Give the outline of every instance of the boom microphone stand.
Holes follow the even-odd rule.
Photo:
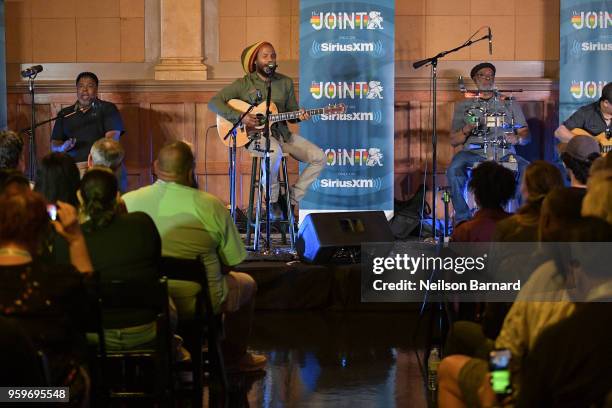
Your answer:
[[[447,51],[443,51],[432,57],[421,60],[413,63],[414,70],[423,66],[430,65],[432,66],[432,75],[431,79],[432,83],[432,102],[433,106],[432,119],[432,189],[433,193],[432,204],[432,226],[434,239],[437,239],[436,205],[437,183],[437,103],[437,70],[438,60],[448,55],[480,41],[491,39],[489,35],[486,35],[475,40],[470,39],[460,46]]]
[[[270,127],[268,121],[270,115],[271,95],[271,87],[272,77],[275,73],[276,67],[276,63],[271,63],[266,66],[268,76],[266,80],[267,95],[266,96],[266,103],[265,124],[263,132],[266,141],[265,148],[265,164],[266,186],[265,185],[266,193],[266,229],[265,252],[269,254],[270,248],[270,230],[271,226],[270,213],[270,196],[271,192],[270,165],[270,143],[271,145],[270,136]],[[255,245],[258,246],[258,241],[256,240]]]
[[[229,150],[229,167],[230,189],[230,211],[234,225],[236,222],[236,142],[236,133],[237,129],[241,124],[244,117],[248,114],[258,105],[260,97],[259,92],[256,100],[251,102],[249,107],[245,112],[241,114],[237,121],[233,125],[232,127],[223,138],[224,141],[231,136],[231,140]]]
[[[75,109],[73,112],[69,112],[66,114],[59,114],[56,116],[52,118],[39,122],[34,125],[34,128],[37,128],[43,125],[54,121],[58,119],[62,119],[70,117],[74,115],[78,110],[79,109]],[[19,133],[23,133],[26,132],[31,135],[31,132],[32,126],[19,130]]]
[[[477,42],[491,39],[490,34],[485,35],[480,38],[472,40],[475,34],[461,45],[447,51],[443,51],[432,57],[421,60],[413,63],[413,68],[417,69],[423,66],[431,65],[432,101],[432,182],[432,226],[434,242],[438,243],[437,230],[436,208],[437,188],[437,67],[439,59],[466,47],[468,47]],[[444,335],[444,316],[445,308],[443,302],[438,302],[437,311],[439,315],[437,321],[433,319],[431,321],[437,323],[437,327],[439,334],[439,339],[434,339],[442,343]],[[423,302],[421,306],[415,332],[415,338],[425,313],[426,306],[428,302],[428,292],[426,292]],[[434,268],[428,280],[432,282],[437,272]],[[428,341],[427,350],[431,349],[432,337],[430,334]],[[436,254],[440,255],[440,246],[436,244]]]
[[[36,172],[36,144],[35,132],[36,128],[35,107],[35,90],[34,81],[37,75],[35,72],[34,74],[28,77],[28,83],[31,101],[31,123],[29,135],[29,179],[32,183],[34,181]]]
[[[36,170],[36,147],[35,132],[37,125],[36,126],[35,109],[35,92],[34,81],[38,73],[43,71],[42,65],[36,65],[21,71],[20,73],[23,78],[28,78],[28,83],[31,102],[31,123],[29,137],[29,178],[32,183],[34,181]]]

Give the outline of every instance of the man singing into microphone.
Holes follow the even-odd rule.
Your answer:
[[[277,106],[279,113],[300,110],[295,96],[293,82],[289,77],[275,72],[276,64],[276,54],[274,48],[269,42],[262,41],[251,45],[244,50],[241,55],[242,67],[247,74],[221,90],[209,103],[209,108],[213,111],[231,122],[237,121],[241,114],[226,104],[232,99],[238,99],[251,103],[265,103],[267,95],[266,79],[271,78],[271,101]],[[278,174],[283,151],[287,153],[297,160],[308,164],[296,182],[292,187],[290,197],[292,205],[296,205],[304,196],[308,187],[317,177],[323,169],[325,164],[325,156],[323,150],[299,135],[290,132],[286,122],[278,122],[271,126],[271,133],[270,148],[272,152],[270,156],[271,181],[270,209],[271,219],[279,219],[282,215],[280,206],[278,202],[279,193]],[[262,138],[247,145],[249,151],[265,150],[265,139]],[[256,116],[249,114],[242,121],[247,128],[253,128],[259,124]],[[309,120],[309,113],[303,112],[299,120]]]
[[[64,152],[73,157],[82,173],[87,169],[87,161],[92,145],[103,136],[117,140],[124,132],[123,122],[117,108],[113,103],[97,99],[98,85],[98,78],[93,72],[82,72],[76,77],[77,100],[75,104],[61,110],[53,128],[51,149],[55,152]],[[121,184],[125,184],[124,177],[122,177]]]

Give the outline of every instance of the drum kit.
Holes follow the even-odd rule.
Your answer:
[[[467,108],[464,113],[466,122],[475,126],[471,134],[466,141],[473,149],[481,149],[488,160],[496,161],[514,171],[518,170],[516,160],[512,155],[513,151],[509,140],[512,135],[516,136],[517,130],[526,124],[516,124],[512,106],[515,101],[513,93],[522,92],[522,89],[510,90],[500,90],[496,89],[486,90],[467,90],[463,83],[463,78],[459,76],[460,91],[467,97],[472,99],[472,103]],[[483,94],[494,95],[488,99],[483,99]]]

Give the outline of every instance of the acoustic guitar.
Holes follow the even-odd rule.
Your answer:
[[[236,147],[241,147],[245,145],[258,134],[262,132],[266,125],[270,126],[274,123],[278,122],[298,119],[302,111],[298,111],[278,113],[276,105],[272,102],[270,106],[270,114],[267,121],[265,119],[266,105],[264,101],[262,103],[253,108],[250,113],[255,115],[259,119],[260,125],[253,129],[248,129],[241,124],[236,130]],[[227,134],[234,124],[217,114],[216,121],[218,134],[224,144],[229,147],[231,144],[231,136],[226,139],[224,139]],[[324,114],[337,114],[344,113],[346,109],[345,104],[338,104],[336,105],[330,105],[326,107],[306,110],[306,112],[313,116]],[[246,112],[251,105],[241,100],[233,99],[226,103],[232,108],[242,113]]]
[[[607,138],[605,131],[597,135],[594,135],[581,128],[576,128],[571,130],[571,133],[576,136],[579,135],[584,135],[594,137],[598,142],[600,146],[600,153],[604,156],[612,150],[612,138]],[[559,143],[557,147],[561,153],[562,148],[559,147],[568,144],[566,143]]]

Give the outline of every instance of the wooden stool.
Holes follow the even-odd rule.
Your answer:
[[[254,235],[253,250],[258,250],[260,238],[262,219],[262,208],[262,204],[265,188],[265,183],[261,183],[263,172],[262,164],[264,160],[264,152],[249,152],[252,158],[251,179],[247,214],[246,245],[250,246],[252,230],[254,230]],[[293,250],[295,246],[294,214],[291,207],[289,185],[289,181],[287,167],[287,153],[283,153],[281,160],[281,168],[278,174],[279,186],[279,197],[284,197],[287,213],[286,217],[284,214],[281,220],[275,220],[270,222],[279,224],[283,244],[287,244],[286,235],[286,229],[289,228],[290,244]],[[255,192],[257,188],[257,196],[255,199]],[[252,213],[255,206],[255,214]],[[266,220],[264,218],[264,225]]]

